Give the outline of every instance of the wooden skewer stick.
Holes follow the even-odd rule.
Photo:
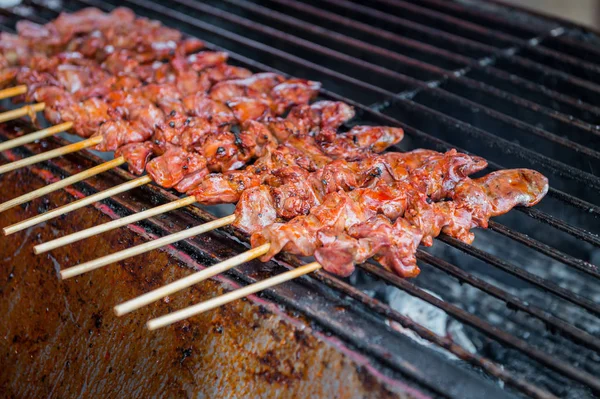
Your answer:
[[[25,94],[27,91],[27,86],[25,85],[21,85],[1,90],[0,91],[0,100],[13,97],[18,95]]]
[[[270,278],[230,292],[223,295],[164,316],[159,317],[148,321],[146,325],[149,330],[154,330],[171,324],[226,304],[233,301],[280,284],[284,282],[318,270],[323,267],[317,262],[313,262]]]
[[[73,126],[73,122],[66,122],[44,129],[31,133],[27,134],[17,138],[9,140],[0,144],[0,151],[4,151],[13,148],[53,135],[69,130]]]
[[[61,180],[13,199],[0,204],[0,212],[3,212],[15,206],[28,202],[32,200],[68,186],[116,167],[126,162],[125,158],[122,156],[112,160],[101,164],[87,170]]]
[[[100,268],[109,264],[123,260],[170,244],[197,235],[225,226],[231,223],[235,220],[235,215],[231,215],[226,217],[215,220],[196,227],[184,230],[137,246],[84,263],[80,265],[63,270],[60,274],[62,279],[67,279],[84,273],[93,270]]]
[[[44,161],[84,149],[98,144],[104,139],[100,136],[96,136],[85,140],[61,147],[50,151],[16,161],[0,166],[0,174],[2,174],[17,169],[33,164]]]
[[[5,227],[3,231],[5,235],[9,235],[40,223],[68,213],[94,203],[137,187],[150,183],[153,180],[148,176],[142,176],[142,177],[135,179],[106,190],[97,193],[81,199],[74,202],[52,210],[25,220],[21,222]]]
[[[133,214],[123,218],[114,220],[101,225],[96,226],[47,242],[38,245],[34,247],[34,253],[40,254],[78,241],[120,227],[173,210],[192,204],[196,201],[194,197],[190,196],[141,212]]]
[[[6,122],[15,119],[38,112],[43,111],[45,107],[45,103],[40,103],[32,105],[27,105],[17,109],[4,112],[0,114],[0,123]]]
[[[117,316],[121,316],[181,290],[182,290],[207,279],[267,253],[271,245],[267,243],[219,263],[169,284],[114,307],[114,310]]]

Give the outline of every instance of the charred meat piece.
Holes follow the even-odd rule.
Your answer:
[[[233,79],[220,82],[213,87],[210,92],[210,97],[214,100],[224,102],[240,97],[261,98],[268,100],[268,94],[273,87],[284,81],[283,77],[274,73],[259,73],[243,79]]]
[[[356,126],[346,133],[329,135],[321,134],[317,135],[316,139],[325,154],[333,158],[337,159],[341,158],[350,160],[363,158],[373,152],[378,153],[382,152],[389,147],[401,141],[404,135],[403,129],[398,128],[375,126]]]
[[[355,116],[354,108],[346,103],[334,101],[319,101],[309,105],[306,104],[293,107],[290,111],[286,119],[297,125],[302,126],[305,131],[317,133],[322,130],[328,130],[335,133],[340,126],[351,119]]]
[[[153,154],[155,150],[154,145],[148,141],[140,143],[135,143],[122,146],[115,151],[115,157],[123,156],[126,160],[130,172],[137,175],[141,175],[144,171],[150,158]]]
[[[260,229],[265,226],[272,224],[276,220],[277,215],[273,198],[268,187],[262,185],[245,190],[240,199],[244,206],[237,207],[235,212],[236,218],[234,226],[247,234]]]
[[[203,118],[217,125],[221,125],[232,124],[236,122],[236,117],[231,109],[226,104],[213,100],[201,93],[196,93],[183,98],[183,104],[185,109],[188,114],[202,118]]]
[[[273,100],[274,106],[274,111],[276,115],[280,115],[284,113],[293,106],[307,104],[316,97],[321,87],[321,83],[317,82],[300,79],[290,79],[277,85],[271,89],[270,95]]]
[[[524,206],[528,207],[536,205],[546,194],[548,190],[548,179],[538,172],[527,169],[510,169],[496,171],[477,179],[466,179],[458,183],[447,196],[472,214],[474,226],[487,228],[489,218],[504,214],[516,206]]]
[[[208,175],[208,169],[206,169],[206,161],[204,157],[196,153],[186,151],[178,147],[170,147],[164,154],[153,159],[147,164],[146,170],[153,180],[155,182],[161,186],[166,188],[170,188],[176,185],[183,179],[185,175],[201,171]]]

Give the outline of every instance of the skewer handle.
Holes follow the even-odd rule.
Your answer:
[[[15,119],[38,112],[43,111],[45,107],[45,103],[39,103],[32,105],[27,105],[20,108],[0,113],[0,123],[6,122]]]
[[[50,151],[26,158],[0,166],[0,174],[2,174],[17,169],[33,164],[44,161],[84,149],[99,144],[102,140],[102,136],[97,136],[59,148]]]
[[[308,264],[262,281],[250,285],[215,298],[161,317],[148,321],[146,325],[149,330],[154,330],[171,324],[226,304],[233,301],[247,296],[301,276],[319,270],[322,266],[317,262],[313,262]]]
[[[135,214],[84,230],[44,243],[38,245],[34,247],[34,253],[40,254],[78,241],[120,227],[176,209],[192,204],[196,201],[194,197],[190,196],[141,212]]]
[[[32,200],[68,186],[118,166],[126,162],[125,158],[121,156],[115,159],[96,166],[87,170],[74,175],[51,184],[0,204],[0,212],[3,212],[15,206],[28,202]]]
[[[0,91],[0,100],[13,97],[18,95],[25,94],[27,91],[27,86],[25,85],[19,85],[14,87],[1,90]]]
[[[2,230],[6,236],[43,222],[68,213],[94,203],[137,187],[150,183],[152,179],[148,176],[142,176],[142,177],[135,179],[109,189],[97,193],[63,206],[33,217],[12,225],[6,227]]]
[[[73,125],[73,122],[65,122],[60,124],[28,134],[22,136],[2,143],[0,143],[0,151],[3,151],[20,146],[46,137],[60,133],[70,129]]]
[[[114,307],[115,315],[120,316],[142,307],[207,279],[263,255],[268,252],[271,245],[267,243],[221,262],[169,284]]]
[[[60,274],[62,279],[67,279],[84,273],[93,270],[100,268],[109,264],[123,260],[175,242],[219,228],[232,223],[235,219],[235,215],[231,215],[226,217],[209,222],[202,225],[163,237],[113,254],[108,255],[80,265],[63,270]]]

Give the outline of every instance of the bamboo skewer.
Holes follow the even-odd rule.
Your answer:
[[[231,215],[207,223],[142,244],[131,248],[84,263],[80,265],[63,270],[60,274],[62,279],[67,279],[104,266],[116,262],[147,252],[151,250],[165,246],[175,242],[225,226],[231,223],[235,220],[235,215]]]
[[[3,231],[5,235],[9,235],[27,228],[70,212],[112,196],[149,183],[153,180],[148,176],[142,176],[142,177],[135,179],[106,190],[97,193],[63,206],[33,217],[12,225],[5,227]]]
[[[0,166],[0,174],[1,174],[33,164],[44,161],[84,149],[98,144],[104,139],[100,136],[96,136],[85,140],[61,147],[50,151],[12,162],[8,164]]]
[[[190,196],[141,212],[133,214],[123,218],[114,220],[110,222],[87,229],[44,243],[38,245],[34,247],[34,253],[40,254],[78,241],[92,236],[145,219],[192,204],[196,201],[194,197]]]
[[[17,138],[9,140],[0,144],[0,151],[3,151],[26,144],[43,138],[63,132],[69,130],[73,126],[73,122],[65,122],[60,124],[44,129],[31,133],[27,134]]]
[[[285,282],[313,272],[323,267],[317,262],[313,262],[292,270],[242,288],[223,295],[164,316],[159,317],[148,321],[146,325],[149,330],[154,330],[171,324],[226,304],[233,301],[280,284]]]
[[[201,271],[192,274],[167,285],[147,293],[131,300],[115,306],[114,310],[117,316],[121,316],[170,295],[207,279],[267,253],[271,245],[267,243],[209,267]]]
[[[0,100],[13,97],[18,95],[25,94],[27,91],[27,86],[25,85],[19,85],[14,87],[1,90],[0,91]]]
[[[45,107],[45,103],[39,103],[32,105],[27,105],[20,108],[0,113],[0,123],[1,123],[16,119],[24,116],[33,114],[37,112],[43,111]]]
[[[116,167],[126,162],[125,158],[122,156],[94,167],[46,186],[0,204],[0,212],[3,212],[15,206],[19,205],[68,186]]]

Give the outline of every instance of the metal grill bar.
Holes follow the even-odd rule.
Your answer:
[[[464,122],[451,117],[443,113],[432,109],[413,101],[400,100],[392,103],[397,107],[408,113],[412,113],[421,114],[423,118],[429,118],[433,117],[438,122],[443,122],[447,127],[448,132],[453,130],[458,134],[465,134],[471,136],[476,140],[479,147],[483,146],[501,151],[508,156],[514,156],[524,161],[534,163],[542,166],[553,173],[555,175],[570,179],[576,180],[590,187],[600,188],[600,178],[575,168],[556,161],[531,150],[523,148],[519,145],[497,136]]]
[[[461,47],[475,50],[488,54],[496,50],[496,47],[450,33],[402,18],[385,13],[354,3],[344,0],[322,0],[319,6],[327,6],[342,9],[348,14],[362,15],[376,21],[384,22],[392,26],[401,26],[428,36],[437,37],[447,43],[454,43]]]
[[[520,211],[537,220],[543,221],[543,222],[559,229],[595,246],[600,247],[600,237],[596,234],[591,233],[579,228],[567,224],[553,216],[539,210],[530,208],[519,208]]]
[[[482,113],[488,116],[498,124],[514,129],[532,136],[530,140],[536,140],[541,138],[553,143],[560,145],[571,155],[577,153],[585,155],[596,160],[600,158],[600,153],[586,146],[542,129],[532,126],[517,119],[495,110],[476,102],[438,88],[421,91],[417,96],[413,97],[413,100],[423,104],[426,100],[419,100],[416,98],[430,93],[432,98],[438,98],[462,108],[458,109],[446,109],[445,112],[452,112],[452,116],[463,121],[475,112],[480,119]],[[461,78],[450,79],[454,82],[460,82],[463,87],[476,88],[469,82],[469,79]],[[481,86],[477,88],[484,92],[485,95],[493,94]],[[527,136],[522,139],[527,141]],[[436,100],[429,100],[433,102]]]
[[[547,326],[552,327],[570,337],[579,343],[600,352],[600,339],[593,336],[544,311],[537,307],[526,303],[517,297],[484,281],[441,259],[437,258],[422,250],[419,250],[417,256],[421,260],[448,274],[505,302],[516,309],[529,314],[544,322]]]
[[[464,19],[455,18],[417,5],[408,3],[400,0],[392,1],[378,0],[369,4],[372,7],[389,12],[391,6],[398,8],[400,13],[413,20],[419,21],[420,23],[440,27],[444,30],[456,31],[458,28],[461,32],[461,35],[473,40],[483,42],[487,44],[497,43],[497,46],[509,47],[514,45],[525,44],[525,42],[517,37],[465,21]],[[385,3],[378,7],[378,3]]]
[[[509,92],[515,96],[519,96],[528,97],[530,102],[534,104],[541,104],[551,111],[558,103],[563,115],[567,115],[567,120],[569,115],[577,115],[577,118],[590,124],[595,128],[596,124],[600,119],[600,108],[564,94],[536,84],[513,74],[508,73],[491,65],[485,65],[478,68],[474,68],[465,75],[470,78],[479,82],[495,87],[504,92]],[[575,119],[574,123],[579,123]]]
[[[554,40],[545,42],[544,45],[550,49],[555,50],[563,54],[568,54],[575,58],[582,60],[588,60],[596,64],[600,64],[600,52],[597,47],[588,44],[582,41],[577,41],[565,35]]]
[[[360,49],[361,54],[372,53],[382,57],[418,67],[441,75],[445,73],[443,69],[408,58],[397,53],[359,40],[353,39],[330,30],[317,27],[286,15],[243,0],[226,0],[220,4],[228,3],[233,5],[240,10],[245,10],[270,19],[278,21],[318,36],[324,40],[333,40],[343,45]],[[561,145],[569,149],[589,156],[596,159],[600,159],[600,153],[570,140],[524,123],[484,106],[483,111],[495,118],[518,129],[533,135]],[[474,107],[481,108],[481,105],[439,89],[434,88],[429,90],[444,97],[455,104],[459,104],[469,109]],[[474,89],[475,83],[469,80],[450,75],[449,77],[455,81],[460,82]],[[481,85],[478,89],[485,90]]]
[[[543,47],[544,41],[542,41],[542,46],[528,47],[520,49],[518,54],[522,57],[542,65],[554,65],[555,68],[560,67],[559,71],[567,73],[577,78],[585,81],[596,82],[600,80],[600,69],[597,65],[563,54],[557,52]]]
[[[481,331],[506,345],[519,350],[545,366],[561,373],[592,388],[596,392],[600,392],[600,380],[588,373],[580,369],[575,368],[537,349],[532,347],[525,342],[463,310],[456,306],[439,299],[394,274],[389,272],[379,265],[368,262],[359,266],[372,274],[401,289],[412,295],[425,301],[438,308],[443,310],[457,319]]]
[[[574,77],[553,68],[543,65],[537,63],[517,55],[509,57],[500,56],[495,64],[496,67],[504,70],[509,73],[524,77],[526,79],[558,91],[569,92],[577,91],[582,101],[592,104],[597,104],[600,97],[600,85]]]
[[[559,125],[556,130],[560,131],[565,128],[569,128],[570,137],[577,137],[579,142],[590,144],[595,140],[600,139],[600,131],[588,123],[567,114],[553,110],[517,96],[503,91],[487,84],[475,81],[466,76],[456,77],[450,76],[451,82],[456,89],[451,91],[450,85],[445,85],[443,89],[465,98],[476,97],[478,105],[484,104],[489,109],[493,110],[503,105],[500,101],[509,102],[515,105],[508,112],[504,111],[497,112],[504,118],[511,113],[523,113],[523,107],[528,110],[531,116],[529,122],[523,122],[516,118],[509,118],[515,121],[513,125],[526,124],[522,129],[534,129],[531,133],[574,149],[580,152],[582,148],[589,150],[592,156],[597,156],[598,152],[584,145],[578,145],[572,146],[574,139],[566,139],[557,133],[544,130],[533,125],[535,117],[539,118],[541,114]],[[459,94],[461,89],[464,94]],[[545,137],[549,134],[553,137]],[[472,90],[464,90],[467,88]]]
[[[536,249],[537,251],[588,274],[596,278],[600,278],[600,271],[597,266],[585,261],[563,253],[554,248],[540,242],[532,239],[526,235],[512,230],[501,224],[494,221],[489,221],[489,227],[490,229],[527,246]]]
[[[454,16],[463,19],[467,19],[474,23],[481,25],[480,21],[487,26],[493,26],[495,30],[498,30],[509,33],[523,39],[534,37],[547,27],[543,28],[539,27],[535,29],[533,26],[522,23],[517,23],[507,18],[497,18],[495,14],[478,12],[470,8],[458,3],[441,0],[417,0],[420,5],[427,5],[428,8]],[[391,1],[386,1],[387,4],[395,4]],[[414,4],[414,0],[410,1]]]
[[[468,245],[454,238],[444,235],[440,235],[439,239],[460,250],[510,274],[518,277],[534,285],[554,294],[587,310],[597,316],[600,316],[600,305],[588,299],[582,297],[548,280],[528,272],[521,268],[508,263],[497,257],[470,245]]]
[[[570,179],[574,178],[587,185],[600,189],[600,178],[561,163],[511,142],[472,126],[464,124],[462,131],[478,138],[483,138],[487,141],[496,143],[501,148],[509,148],[513,154],[522,159],[535,162],[543,165],[554,173]],[[289,35],[271,28],[264,27],[245,19],[225,12],[216,8],[187,0],[177,0],[176,2],[203,13],[215,16],[231,22],[238,23],[248,29],[261,32],[276,39],[282,39],[318,52],[324,55],[329,54],[342,61],[352,58]],[[458,121],[436,112],[428,108],[422,108],[422,112],[433,113],[439,121],[445,121],[450,125],[455,125]],[[387,75],[400,78],[404,82],[419,87],[420,83],[404,76],[400,77],[388,70],[380,71]],[[380,69],[368,66],[363,62],[351,62],[376,71]],[[413,108],[419,108],[415,103],[410,103]],[[325,68],[321,67],[317,69],[322,72]],[[399,100],[398,104],[405,103]]]

